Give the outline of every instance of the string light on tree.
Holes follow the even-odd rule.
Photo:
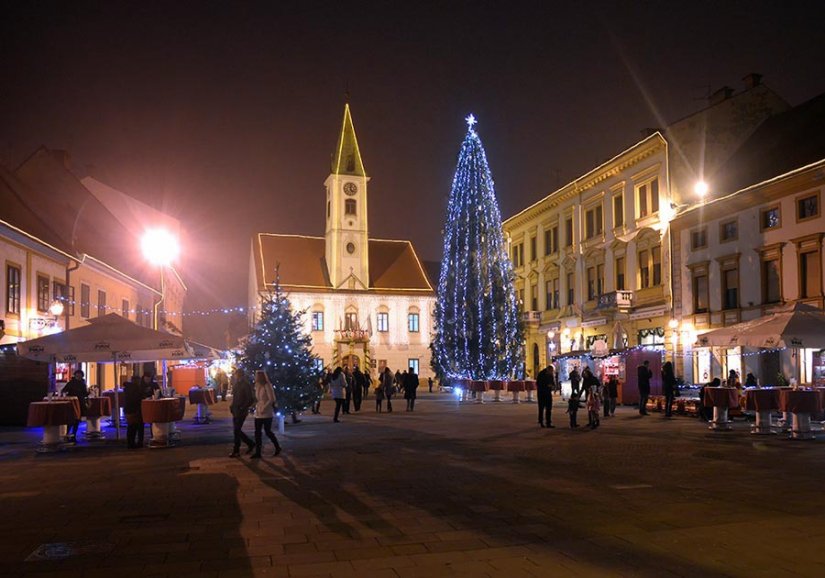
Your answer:
[[[285,414],[303,411],[319,398],[320,392],[318,386],[320,359],[311,352],[311,339],[303,330],[303,311],[292,312],[290,302],[281,289],[279,275],[276,269],[276,280],[271,293],[262,302],[260,316],[238,360],[239,367],[252,380],[255,370],[264,369],[275,389],[280,411]]]
[[[481,140],[473,127],[478,123],[471,113],[465,119],[468,129],[460,151],[449,198],[444,233],[444,247],[435,314],[436,333],[432,346],[433,368],[437,374],[448,378],[493,379],[509,379],[522,376],[524,366],[523,333],[513,282],[514,276],[502,232],[501,219],[492,177]]]

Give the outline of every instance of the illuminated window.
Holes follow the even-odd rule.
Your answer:
[[[409,358],[408,361],[408,369],[412,370],[415,374],[419,374],[419,359],[417,358]]]
[[[81,284],[81,304],[80,311],[81,317],[86,318],[90,318],[90,287],[85,284]]]
[[[389,332],[389,317],[387,312],[377,312],[377,332]]]
[[[415,333],[419,332],[419,313],[408,313],[408,331]]]
[[[7,265],[6,270],[6,312],[10,314],[19,315],[21,311],[21,269],[13,265]]]
[[[37,309],[41,312],[47,312],[50,305],[50,279],[45,276],[37,275]]]
[[[324,311],[313,311],[311,317],[311,331],[324,331]]]
[[[64,313],[70,315],[74,315],[73,295],[71,299],[70,298],[69,287],[65,284],[57,282],[53,282],[53,300],[61,302],[64,306]]]
[[[781,226],[781,214],[779,206],[776,206],[765,209],[760,212],[760,226],[761,230],[765,230],[777,228]]]
[[[345,199],[345,215],[351,216],[355,216],[357,214],[356,209],[356,199]]]

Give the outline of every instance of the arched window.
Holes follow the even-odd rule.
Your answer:
[[[345,215],[349,215],[354,216],[357,214],[356,209],[356,199],[345,199]]]

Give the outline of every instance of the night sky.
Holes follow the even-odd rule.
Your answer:
[[[423,259],[440,260],[443,213],[468,112],[476,114],[505,218],[638,140],[641,128],[665,125],[702,107],[708,93],[726,84],[740,90],[745,73],[762,72],[765,82],[794,105],[825,91],[825,2],[742,2],[324,2],[2,2],[0,51],[5,75],[0,92],[0,161],[13,169],[39,145],[71,151],[75,172],[92,175],[181,219],[188,231],[185,272],[196,307],[245,305],[250,234],[257,231],[323,235],[324,186],[348,88],[354,121],[370,182],[370,233],[375,238],[411,238]]]

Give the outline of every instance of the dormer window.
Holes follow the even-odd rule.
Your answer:
[[[357,207],[355,199],[345,199],[345,215],[351,216],[355,216],[357,214],[356,207]]]

